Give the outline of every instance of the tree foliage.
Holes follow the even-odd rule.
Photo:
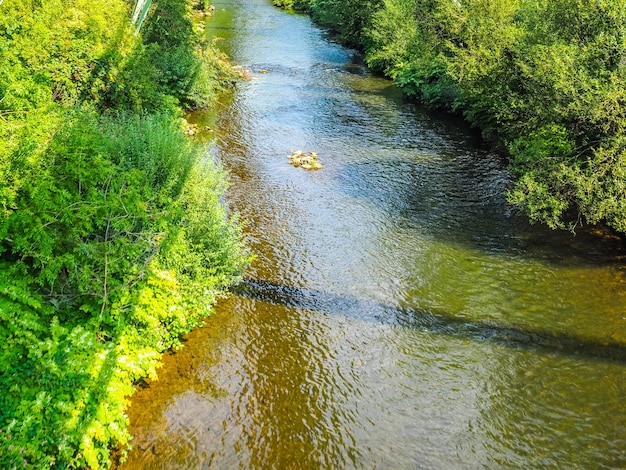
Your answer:
[[[81,0],[40,2],[5,0],[0,7],[0,384],[0,468],[107,468],[112,445],[124,451],[130,442],[125,413],[134,380],[155,376],[162,351],[180,345],[179,338],[208,315],[215,300],[238,277],[249,260],[237,220],[222,203],[227,177],[200,145],[185,137],[179,106],[207,106],[232,75],[222,54],[196,42],[186,0],[155,0],[140,35],[131,24],[131,3],[121,0],[96,2]]]

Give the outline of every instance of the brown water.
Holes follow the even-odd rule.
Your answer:
[[[216,1],[216,14],[207,23],[207,35],[225,38],[219,43],[234,59],[252,70],[252,79],[242,84],[216,116],[196,115],[194,120],[215,126],[215,142],[206,144],[233,174],[229,199],[248,221],[248,238],[257,258],[243,286],[220,304],[204,326],[187,336],[184,350],[166,357],[159,380],[137,392],[129,409],[135,445],[123,469],[275,468],[279,469],[376,468],[412,469],[495,468],[626,468],[626,254],[621,241],[590,229],[575,236],[531,226],[502,198],[509,179],[498,158],[479,146],[466,126],[406,103],[390,82],[367,73],[356,54],[335,44],[305,17],[274,9],[270,0]],[[294,149],[316,150],[325,168],[315,173],[289,166],[286,156]]]

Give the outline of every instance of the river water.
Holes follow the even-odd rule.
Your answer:
[[[251,79],[240,84],[215,115],[193,115],[195,122],[216,128],[207,148],[232,172],[229,199],[246,220],[249,243],[257,257],[244,282],[233,295],[221,301],[205,325],[185,337],[185,349],[166,356],[159,380],[143,387],[133,398],[129,413],[135,441],[124,469],[274,468],[279,469],[378,468],[382,469],[527,468],[626,468],[626,253],[621,241],[597,230],[580,230],[576,236],[531,225],[503,199],[510,180],[499,158],[483,147],[464,124],[408,104],[390,82],[367,72],[358,54],[336,44],[305,17],[273,8],[270,0],[231,0],[218,2],[206,30],[235,61],[249,67]],[[324,169],[312,172],[290,166],[286,156],[295,149],[317,152]]]

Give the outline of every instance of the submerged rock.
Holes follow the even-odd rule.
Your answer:
[[[315,170],[322,169],[323,165],[319,163],[318,156],[316,152],[305,152],[301,150],[296,150],[287,156],[291,165],[295,167],[301,167],[307,170]]]

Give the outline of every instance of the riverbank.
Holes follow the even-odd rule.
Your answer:
[[[121,0],[105,2],[21,2],[5,0],[0,7],[0,35],[5,46],[0,52],[0,208],[0,343],[0,467],[107,468],[111,447],[127,448],[130,438],[126,408],[136,380],[155,376],[163,350],[181,347],[179,337],[201,323],[225,289],[239,278],[249,258],[238,221],[222,201],[228,178],[201,145],[187,136],[182,110],[212,105],[218,92],[236,79],[224,56],[194,33],[191,5],[185,0],[157,0],[134,19],[129,3]]]
[[[306,11],[320,24],[335,31],[340,41],[364,51],[368,65],[392,78],[405,93],[431,106],[462,114],[468,123],[481,130],[485,138],[509,156],[509,167],[516,179],[507,192],[508,200],[522,209],[532,222],[542,222],[550,227],[574,230],[584,224],[604,223],[623,235],[626,231],[626,190],[623,184],[626,125],[626,8],[621,4],[590,4],[582,6],[567,0],[539,4],[525,0],[485,2],[463,2],[443,0],[428,3],[400,0],[339,1],[335,0],[274,0],[274,5]]]

